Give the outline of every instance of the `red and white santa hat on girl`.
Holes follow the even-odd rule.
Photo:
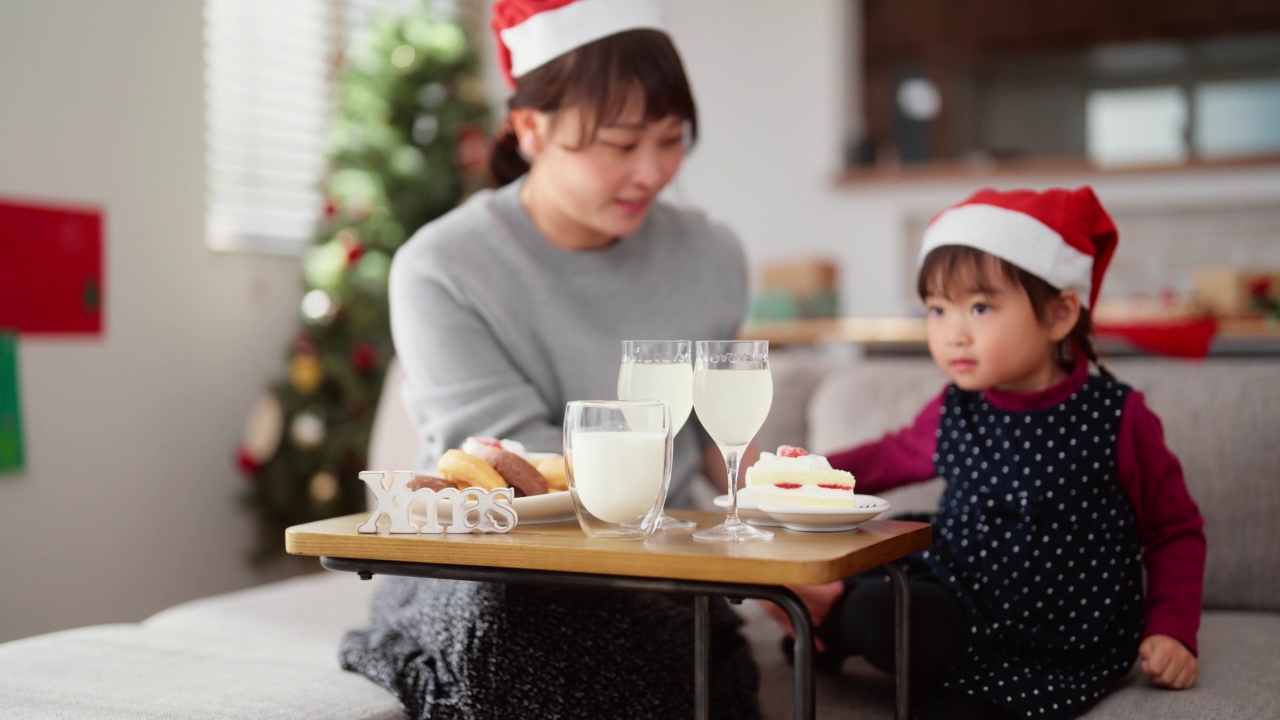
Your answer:
[[[605,37],[630,30],[642,29],[667,30],[665,5],[658,0],[497,0],[492,7],[492,27],[496,35],[500,67],[509,85],[514,88],[515,79],[575,49]]]
[[[1074,190],[1052,189],[1041,192],[1028,190],[1002,191],[984,189],[935,217],[925,231],[919,262],[923,262],[929,252],[940,246],[957,245],[972,247],[1000,258],[1044,280],[1057,289],[1075,289],[1086,308],[1095,305],[1104,274],[1117,245],[1118,235],[1114,224],[1090,187],[1084,186]]]

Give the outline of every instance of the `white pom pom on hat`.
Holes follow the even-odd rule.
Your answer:
[[[929,252],[941,246],[956,245],[971,247],[998,257],[1044,280],[1056,288],[1076,290],[1086,308],[1095,305],[1106,269],[1116,248],[1118,235],[1114,224],[1090,187],[1084,186],[1073,190],[1057,188],[1043,191],[1022,190],[1006,191],[984,189],[937,215],[926,229],[919,258],[921,264]]]

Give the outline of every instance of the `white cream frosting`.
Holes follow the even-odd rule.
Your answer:
[[[804,472],[831,471],[832,467],[825,456],[810,454],[798,457],[783,457],[770,452],[762,452],[759,458],[752,468],[763,472]]]
[[[480,456],[484,449],[492,446],[474,437],[469,437],[464,442],[461,449],[464,453],[475,456]],[[503,439],[498,441],[502,449],[525,458],[527,454],[525,447],[521,442],[513,440]]]

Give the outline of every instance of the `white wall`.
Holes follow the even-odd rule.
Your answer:
[[[282,371],[283,349],[292,327],[300,284],[297,260],[211,253],[203,244],[201,3],[160,0],[44,0],[0,4],[0,196],[100,205],[105,211],[105,331],[101,337],[24,336],[20,339],[19,362],[27,461],[25,473],[0,477],[0,641],[86,623],[137,620],[178,601],[248,585],[259,579],[241,559],[251,543],[251,521],[234,501],[244,482],[231,462],[247,409],[270,375]]]
[[[100,204],[106,211],[106,333],[95,339],[22,338],[20,356],[28,468],[17,477],[0,477],[0,641],[86,623],[137,620],[175,602],[259,581],[242,562],[253,524],[233,502],[243,482],[230,463],[246,411],[269,378],[281,371],[285,342],[293,330],[300,285],[297,260],[210,253],[202,244],[201,3],[163,0],[46,0],[0,4],[0,195]],[[1266,202],[1280,200],[1280,170],[1264,168],[1172,174],[981,179],[836,188],[846,101],[845,0],[670,0],[675,36],[685,57],[702,113],[703,138],[681,177],[678,195],[737,228],[755,262],[793,254],[827,253],[842,262],[846,313],[865,315],[904,312],[902,243],[906,214],[938,210],[984,183],[1045,185],[1094,182],[1109,204]]]

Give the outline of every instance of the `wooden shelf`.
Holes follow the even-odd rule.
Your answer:
[[[908,350],[927,352],[924,318],[902,317],[849,317],[845,318],[756,323],[747,324],[740,335],[745,339],[766,340],[777,347],[815,345],[826,343],[851,343],[865,346],[871,350]],[[1280,324],[1263,318],[1219,319],[1219,327],[1211,354],[1280,355]],[[1118,346],[1108,350],[1121,350]]]

